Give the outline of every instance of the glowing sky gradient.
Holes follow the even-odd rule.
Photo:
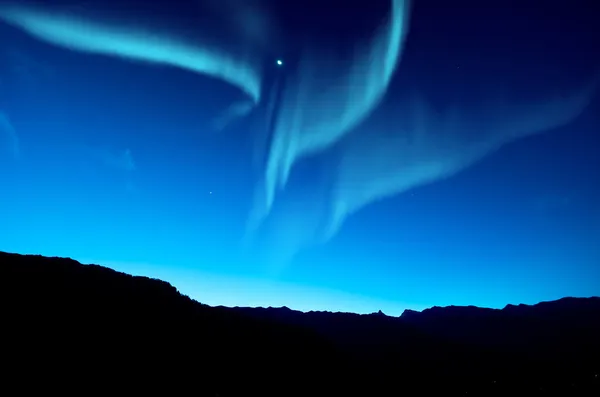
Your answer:
[[[402,309],[452,304],[472,304],[491,307],[600,293],[600,217],[599,102],[596,88],[600,59],[590,56],[600,44],[596,27],[600,20],[581,0],[569,5],[531,0],[517,3],[425,0],[410,7],[403,0],[369,2],[346,8],[334,1],[327,7],[258,1],[238,12],[236,1],[152,3],[130,0],[122,13],[107,13],[103,2],[86,2],[84,9],[73,0],[40,3],[0,0],[0,79],[0,250],[70,257],[132,273],[163,278],[196,299],[212,305],[274,306],[399,314]],[[275,191],[249,248],[242,245],[250,213],[261,212],[261,189]],[[270,92],[282,74],[272,132],[265,121],[270,114]],[[256,168],[256,148],[264,153],[264,164]],[[220,24],[194,24],[196,20],[220,19]]]

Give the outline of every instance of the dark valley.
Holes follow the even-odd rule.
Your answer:
[[[182,295],[167,282],[143,277],[135,277],[96,265],[83,265],[70,259],[0,253],[2,369],[1,376],[3,391],[76,393],[85,395],[96,393],[129,393],[186,394],[216,396],[338,396],[354,395],[375,396],[511,396],[517,394],[531,396],[600,396],[600,298],[567,298],[535,305],[507,306],[501,310],[472,307],[435,307],[419,312],[407,310],[398,318],[379,313],[360,315],[348,313],[300,312],[284,308],[242,308],[210,307]]]

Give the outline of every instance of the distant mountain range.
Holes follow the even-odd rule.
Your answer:
[[[16,386],[20,392],[27,392],[130,393],[188,394],[214,396],[355,396],[437,395],[452,396],[502,396],[523,395],[600,396],[600,298],[568,298],[531,305],[508,306],[500,310],[473,307],[435,307],[419,312],[407,310],[399,317],[386,316],[382,312],[366,315],[347,313],[313,312],[305,313],[284,308],[243,308],[209,307],[180,294],[172,285],[160,280],[132,276],[96,265],[83,265],[70,259],[0,253],[0,326],[2,371],[0,377],[2,387]]]

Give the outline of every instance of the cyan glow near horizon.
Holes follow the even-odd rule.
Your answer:
[[[426,0],[413,4],[409,25],[385,25],[391,8],[359,5],[336,10],[313,5],[311,15],[303,15],[299,3],[279,3],[266,13],[283,27],[276,46],[262,46],[262,30],[250,37],[244,20],[223,15],[229,30],[226,38],[219,38],[217,29],[185,26],[186,4],[154,3],[159,16],[169,12],[154,43],[186,39],[187,48],[216,51],[213,72],[171,59],[167,50],[162,62],[126,56],[112,52],[110,42],[94,53],[33,35],[15,24],[0,23],[0,251],[70,257],[84,263],[98,263],[128,273],[165,279],[190,297],[211,305],[246,306],[284,306],[300,310],[326,310],[399,315],[403,310],[448,305],[474,305],[490,307],[600,294],[600,155],[598,93],[594,91],[600,65],[588,56],[600,45],[600,39],[591,33],[599,21],[580,9],[549,4],[515,10],[499,3],[472,4]],[[377,74],[383,96],[357,125],[335,138],[331,147],[303,157],[284,149],[319,131],[308,127],[328,122],[326,104],[344,110],[351,95],[367,88],[363,79]],[[277,152],[276,167],[292,165],[284,189],[275,191],[273,203],[249,244],[245,239],[249,215],[263,199],[264,175],[271,149]],[[365,60],[377,53],[394,55],[389,44],[400,39],[397,71],[389,61],[336,69],[349,54]],[[222,57],[257,74],[242,85],[238,72],[227,78],[219,74]],[[94,11],[84,16],[107,35],[116,26],[92,19]],[[279,115],[279,125],[303,127],[268,130],[269,115]],[[312,76],[303,61],[326,73]],[[131,10],[150,4],[127,0]],[[118,32],[141,32],[135,23]],[[273,132],[285,142],[278,153]],[[85,7],[106,6],[106,2],[91,0]],[[387,40],[373,41],[374,33],[386,33]],[[284,99],[269,102],[279,88]],[[346,91],[340,81],[357,83]],[[364,18],[364,26],[354,26],[357,16]],[[404,42],[400,27],[410,26]],[[141,44],[134,33],[129,44]],[[292,112],[299,97],[304,105]],[[387,82],[385,72],[395,70]]]

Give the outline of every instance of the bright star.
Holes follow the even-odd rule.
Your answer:
[[[276,62],[278,66],[282,66],[283,65],[283,61],[279,59],[276,61]]]

